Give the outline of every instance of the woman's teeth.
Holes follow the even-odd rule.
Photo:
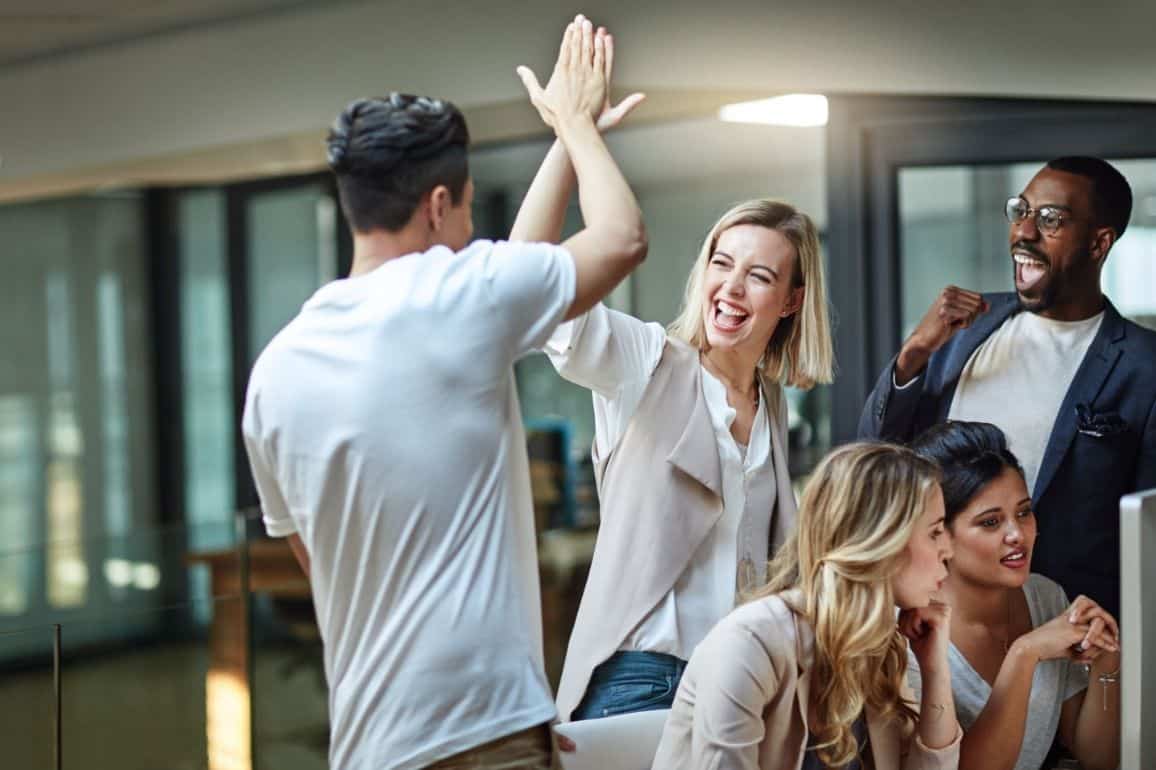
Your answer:
[[[715,302],[716,313],[715,324],[725,329],[736,329],[746,320],[747,316],[746,312],[734,306],[722,301]]]
[[[716,303],[716,307],[719,313],[734,317],[746,317],[747,313],[742,309],[725,302],[721,301]]]
[[[1022,551],[1016,551],[1002,558],[1001,562],[1009,566],[1017,567],[1023,565],[1026,560],[1026,552]]]

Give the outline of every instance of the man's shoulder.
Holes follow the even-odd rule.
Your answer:
[[[1127,318],[1122,318],[1125,331],[1125,337],[1124,342],[1127,347],[1140,353],[1138,360],[1150,367],[1156,368],[1156,330],[1141,325]]]
[[[487,255],[504,256],[516,256],[539,255],[546,257],[567,253],[564,247],[559,244],[542,241],[517,241],[480,239],[472,242],[456,255],[468,258]]]
[[[573,273],[573,262],[564,246],[547,242],[478,240],[452,256],[455,262],[452,272],[472,276],[481,276],[491,283],[495,282],[517,286],[542,288],[555,285],[560,277],[563,285],[567,283],[565,276]]]
[[[300,314],[289,321],[284,327],[277,331],[257,356],[250,371],[249,382],[249,389],[253,390],[261,386],[270,375],[270,370],[276,370],[288,347],[292,346],[292,341],[300,332],[302,323]]]

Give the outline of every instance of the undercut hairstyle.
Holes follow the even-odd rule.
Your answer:
[[[950,421],[931,427],[912,442],[911,448],[922,457],[936,464],[941,470],[941,484],[945,506],[945,524],[950,527],[955,516],[963,510],[978,493],[1007,469],[1011,469],[1023,476],[1024,472],[1018,460],[1008,447],[1005,434],[995,425],[983,422]]]
[[[454,206],[461,202],[469,175],[468,156],[469,133],[464,117],[457,107],[446,101],[394,92],[383,98],[359,99],[349,104],[336,119],[327,137],[327,161],[336,176],[342,209],[352,229],[362,233],[374,230],[398,231],[408,223],[422,198],[438,185],[447,186]]]
[[[1112,228],[1116,235],[1117,240],[1123,235],[1130,218],[1133,202],[1132,190],[1125,177],[1113,166],[1100,158],[1085,156],[1065,156],[1048,161],[1047,168],[1080,176],[1090,180],[1092,191],[1092,201],[1098,224]]]

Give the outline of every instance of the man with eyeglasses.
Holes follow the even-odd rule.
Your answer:
[[[1023,465],[1040,534],[1032,558],[1033,569],[1061,583],[1068,596],[1089,595],[1115,616],[1119,609],[1119,497],[1130,492],[1156,487],[1156,333],[1123,319],[1101,290],[1100,275],[1111,248],[1125,231],[1133,204],[1130,185],[1114,167],[1097,157],[1064,157],[1050,161],[1006,207],[1015,292],[986,295],[952,286],[943,290],[882,375],[868,399],[859,426],[860,436],[905,441],[943,420],[986,421],[1000,426]]]

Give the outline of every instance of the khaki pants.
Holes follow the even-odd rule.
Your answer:
[[[551,767],[552,741],[549,726],[543,724],[476,747],[428,766],[427,770],[547,770]]]

